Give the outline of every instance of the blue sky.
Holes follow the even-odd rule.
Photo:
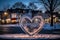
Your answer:
[[[39,2],[36,0],[0,0],[0,10],[3,10],[4,7],[8,5],[10,5],[10,8],[14,3],[18,2],[22,2],[26,5],[28,5],[30,1],[31,2]],[[40,3],[36,3],[37,7],[42,9],[43,11],[44,9],[42,5],[40,5],[38,4]]]

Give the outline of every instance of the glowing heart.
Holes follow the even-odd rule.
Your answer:
[[[44,21],[42,17],[40,16],[36,16],[32,19],[31,19],[28,17],[23,17],[21,23],[22,25],[21,26],[22,30],[30,35],[33,35],[39,32],[39,30],[40,32],[43,26],[44,22]]]

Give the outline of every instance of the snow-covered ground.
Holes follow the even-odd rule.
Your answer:
[[[60,29],[60,23],[58,24],[54,24],[54,26],[50,26],[50,24],[49,23],[45,23],[43,27],[43,29],[49,30],[54,29]],[[11,25],[0,25],[0,26],[5,27],[12,27],[10,26],[16,27],[20,27],[20,25],[18,24],[14,24],[16,25],[9,24]],[[33,26],[32,24],[31,26]],[[36,27],[37,27],[37,26],[36,25]]]
[[[45,23],[47,24],[44,24],[43,28],[46,29],[50,30],[53,29],[60,29],[60,23],[56,24],[55,24],[52,26],[50,26],[50,23]]]

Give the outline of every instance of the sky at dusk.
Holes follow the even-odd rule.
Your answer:
[[[30,1],[31,2],[39,2],[36,0],[0,0],[0,10],[4,10],[2,9],[8,5],[10,6],[8,7],[10,7],[16,3],[17,2],[21,2],[25,4],[26,5],[28,5]],[[44,7],[39,3],[35,3],[35,4],[38,8],[39,9],[40,9],[44,10]]]

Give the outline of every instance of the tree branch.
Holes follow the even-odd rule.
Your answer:
[[[50,0],[47,0],[49,4],[50,6]]]
[[[60,4],[60,3],[58,3],[58,0],[55,0],[54,2],[53,9],[56,9],[59,5],[58,4]]]
[[[43,0],[41,0],[43,4],[47,6],[49,9],[49,5]]]

